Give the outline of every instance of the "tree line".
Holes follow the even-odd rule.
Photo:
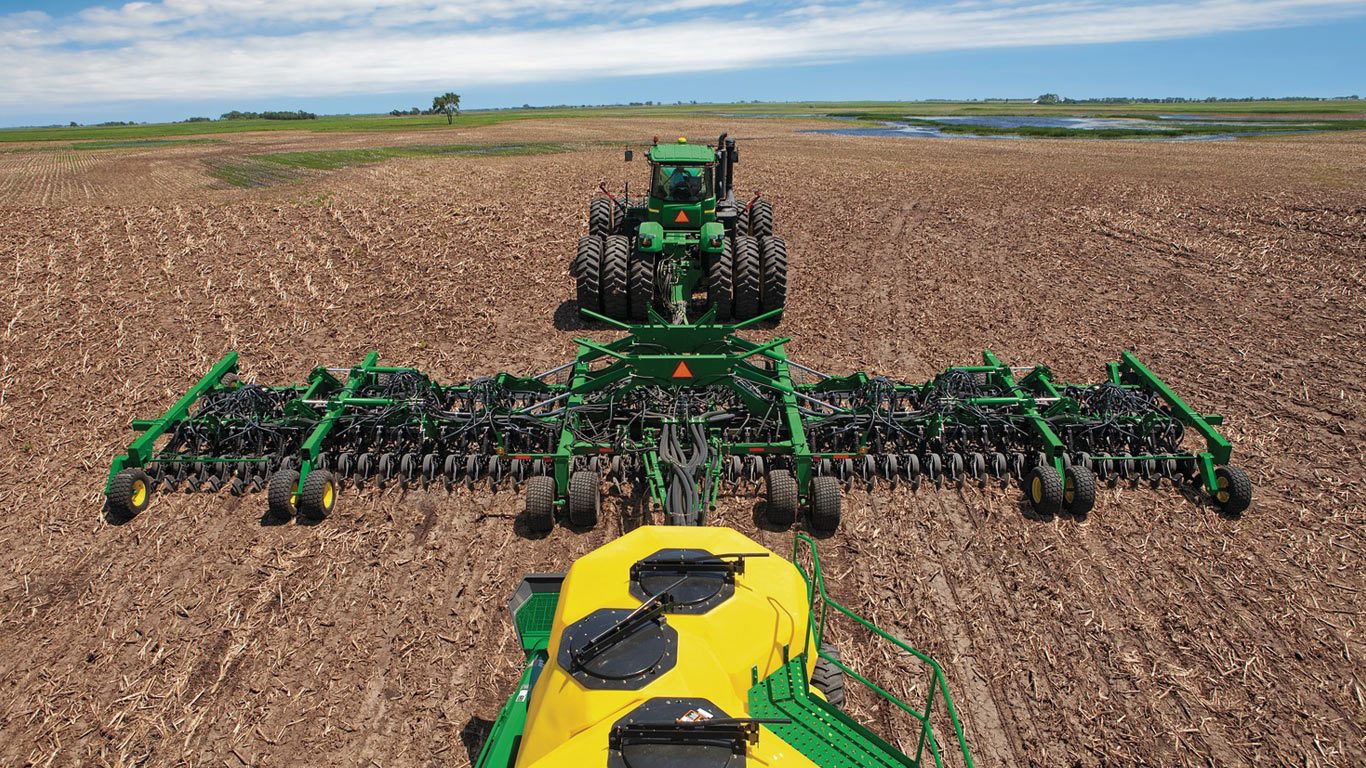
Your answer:
[[[293,111],[280,111],[248,112],[234,110],[221,115],[220,120],[310,120],[319,118],[317,114],[301,110]]]

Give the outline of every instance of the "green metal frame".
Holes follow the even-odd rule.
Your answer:
[[[728,463],[760,457],[790,469],[798,483],[799,499],[807,500],[812,479],[821,472],[844,472],[856,461],[867,467],[894,451],[878,428],[894,421],[899,434],[918,434],[916,451],[946,450],[955,433],[982,428],[986,417],[1021,429],[1020,443],[1041,455],[1061,476],[1069,459],[1069,444],[1062,432],[1097,421],[1070,392],[1084,386],[1054,381],[1046,366],[1014,369],[986,350],[982,365],[953,368],[923,384],[886,381],[861,373],[838,377],[819,374],[788,359],[785,337],[759,342],[745,340],[737,332],[777,316],[779,309],[737,324],[715,324],[712,309],[692,325],[671,325],[651,310],[651,324],[630,325],[588,311],[584,314],[628,333],[611,343],[579,338],[577,358],[562,368],[563,382],[501,373],[482,384],[497,394],[486,406],[491,422],[476,465],[514,461],[555,478],[557,504],[565,503],[571,472],[593,457],[640,457],[643,485],[653,503],[665,507],[667,462],[659,453],[660,429],[666,424],[703,424],[709,458],[696,478],[699,491],[691,519],[699,520],[713,505]],[[450,414],[419,407],[411,398],[421,395],[444,401],[474,392],[477,381],[445,386],[410,368],[380,366],[373,351],[348,369],[315,369],[306,384],[264,388],[287,402],[269,423],[275,432],[294,436],[265,452],[157,450],[157,443],[185,425],[209,426],[227,433],[233,425],[196,411],[197,404],[245,386],[223,378],[238,369],[236,353],[226,355],[160,418],[132,423],[142,434],[112,463],[106,490],[119,470],[170,462],[182,468],[212,466],[223,472],[272,471],[287,464],[299,470],[302,484],[365,419],[383,418],[384,429],[407,429],[413,440],[437,442],[452,423]],[[1205,441],[1204,450],[1094,455],[1096,461],[1182,462],[1211,494],[1217,490],[1215,466],[1229,462],[1232,446],[1215,428],[1222,418],[1198,413],[1131,353],[1108,365],[1108,386],[1161,401],[1166,410],[1146,416],[1181,423]],[[771,425],[763,439],[740,440],[705,419],[705,414],[663,414],[635,434],[593,429],[592,406],[629,410],[641,392],[672,393],[674,397],[726,399],[747,416]],[[409,399],[373,396],[387,378],[400,374],[419,383]],[[543,432],[535,450],[518,445],[505,430],[510,418]],[[888,397],[938,404],[932,411],[895,411],[887,402],[868,400],[880,385]],[[973,377],[988,396],[958,396],[944,386],[948,376]],[[859,424],[857,435],[844,430],[838,447],[828,438],[832,424]],[[1154,425],[1134,417],[1114,418],[1136,432]],[[800,383],[793,376],[798,367],[815,381]]]
[[[806,584],[809,603],[813,606],[806,632],[804,656],[816,651],[820,657],[901,710],[909,714],[920,723],[918,745],[909,765],[922,766],[927,748],[935,766],[945,765],[931,719],[935,704],[942,706],[952,726],[951,739],[965,766],[971,768],[974,764],[968,749],[962,726],[948,689],[941,667],[934,659],[910,646],[835,600],[827,592],[816,544],[810,537],[799,533],[794,536],[792,560]],[[881,640],[888,642],[917,659],[929,668],[929,685],[925,704],[922,709],[903,701],[845,664],[842,660],[820,650],[830,610],[851,620]],[[803,545],[809,550],[812,564],[810,572],[802,567],[800,556]],[[826,762],[835,756],[824,755],[821,761],[807,755],[820,765],[839,765],[838,759]],[[873,748],[892,749],[886,742],[879,739],[869,742]],[[870,734],[855,732],[855,737],[866,740]]]
[[[189,415],[191,408],[203,394],[211,390],[228,374],[237,372],[238,353],[230,352],[221,359],[164,414],[156,420],[138,420],[133,422],[132,427],[143,433],[130,444],[126,452],[113,460],[104,490],[107,494],[115,475],[126,467],[142,467],[152,460],[156,442],[170,429]]]
[[[509,768],[513,764],[521,737],[524,732],[531,692],[548,659],[548,647],[553,624],[553,618],[560,592],[537,592],[512,611],[512,617],[525,657],[523,672],[513,693],[500,710],[474,764],[479,768]]]

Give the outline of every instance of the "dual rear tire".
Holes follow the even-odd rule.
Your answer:
[[[838,481],[832,476],[819,476],[811,479],[809,488],[807,514],[809,527],[819,533],[832,533],[838,528],[841,517],[842,498]],[[789,470],[774,469],[767,472],[767,495],[764,516],[770,524],[786,529],[796,521],[799,505],[799,490],[797,482]]]
[[[278,521],[284,521],[296,517],[302,521],[317,522],[329,517],[335,506],[339,486],[332,472],[319,469],[311,471],[304,481],[302,488],[299,487],[300,473],[293,469],[280,469],[273,474],[268,485],[267,496],[268,516]]]
[[[716,317],[718,322],[744,321],[769,311],[786,308],[788,259],[785,241],[780,237],[757,237],[739,235],[726,240],[721,253],[713,257],[708,269],[708,301],[717,308]]]
[[[1040,463],[1026,476],[1025,485],[1028,500],[1034,512],[1041,517],[1050,517],[1061,513],[1065,513],[1078,519],[1084,519],[1095,505],[1096,481],[1095,475],[1089,469],[1075,464],[1067,466],[1063,475],[1059,475],[1056,469],[1049,463]]]
[[[611,318],[623,320],[645,320],[655,297],[655,255],[635,252],[631,238],[619,235],[590,235],[580,238],[571,270],[576,282],[576,298],[580,308],[604,314]]]

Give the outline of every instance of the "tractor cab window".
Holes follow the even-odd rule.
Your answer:
[[[713,170],[711,166],[686,166],[658,165],[655,170],[652,195],[668,202],[699,202],[709,196],[713,183]]]

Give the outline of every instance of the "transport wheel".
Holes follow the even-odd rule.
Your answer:
[[[818,656],[812,674],[811,685],[824,695],[828,703],[837,708],[843,708],[845,701],[845,687],[844,671],[824,656]],[[819,646],[821,653],[842,661],[839,649],[831,644],[823,643]]]
[[[125,516],[133,516],[144,510],[150,503],[153,492],[153,484],[147,474],[141,468],[126,468],[117,473],[113,479],[107,495],[107,503],[112,511]]]
[[[1063,498],[1064,508],[1068,514],[1078,519],[1085,519],[1094,506],[1096,490],[1096,477],[1090,470],[1078,464],[1074,464],[1066,469],[1064,476],[1064,485]]]
[[[576,279],[577,299],[580,308],[598,312],[602,311],[600,281],[604,238],[591,235],[580,238],[572,271]]]
[[[1064,500],[1064,487],[1062,479],[1051,464],[1041,463],[1030,472],[1026,479],[1026,487],[1030,503],[1037,514],[1044,516],[1053,516],[1061,510]]]
[[[597,473],[589,471],[577,471],[570,476],[568,518],[572,526],[580,528],[589,528],[596,525],[601,506],[600,479]]]
[[[761,311],[765,312],[786,307],[788,259],[785,243],[782,237],[765,237],[760,240],[762,261],[761,272]]]
[[[656,254],[651,253],[642,253],[638,251],[632,254],[629,269],[629,312],[631,320],[644,321],[648,319],[648,308],[654,304],[655,292]]]
[[[528,529],[535,533],[542,534],[551,532],[554,522],[554,504],[556,492],[555,480],[549,476],[541,475],[531,477],[526,481],[525,498],[525,512]]]
[[[331,472],[324,470],[313,470],[306,478],[298,499],[298,514],[303,518],[314,521],[324,520],[333,510],[338,492],[336,480]]]
[[[770,522],[785,529],[795,521],[799,500],[798,484],[789,470],[774,469],[767,474],[767,503],[765,518]]]
[[[603,237],[612,234],[612,203],[608,198],[600,197],[590,199],[588,221],[589,235]]]
[[[759,244],[755,238],[746,236],[735,237],[734,248],[734,314],[736,320],[746,320],[757,316],[760,307],[761,263]]]
[[[1250,506],[1252,495],[1252,484],[1250,478],[1242,469],[1232,466],[1220,466],[1215,469],[1215,477],[1218,489],[1213,495],[1214,503],[1222,514],[1232,517],[1238,516]]]
[[[835,531],[839,525],[841,513],[841,496],[838,480],[832,476],[822,476],[811,479],[809,502],[809,522],[814,532],[829,533]]]
[[[750,210],[750,222],[748,234],[755,237],[764,238],[772,236],[773,226],[773,211],[772,204],[767,200],[762,198],[754,202]]]
[[[708,269],[708,302],[716,308],[715,319],[717,323],[729,323],[733,318],[733,270],[734,264],[733,243],[731,238],[724,238],[722,252],[713,257]]]
[[[287,520],[293,517],[296,511],[297,501],[297,487],[299,480],[299,471],[291,469],[281,469],[272,475],[268,488],[267,496],[268,512],[269,516],[277,520]]]
[[[601,264],[601,300],[604,314],[615,319],[624,320],[629,318],[628,281],[628,263],[631,250],[630,238],[614,235],[606,237]]]

